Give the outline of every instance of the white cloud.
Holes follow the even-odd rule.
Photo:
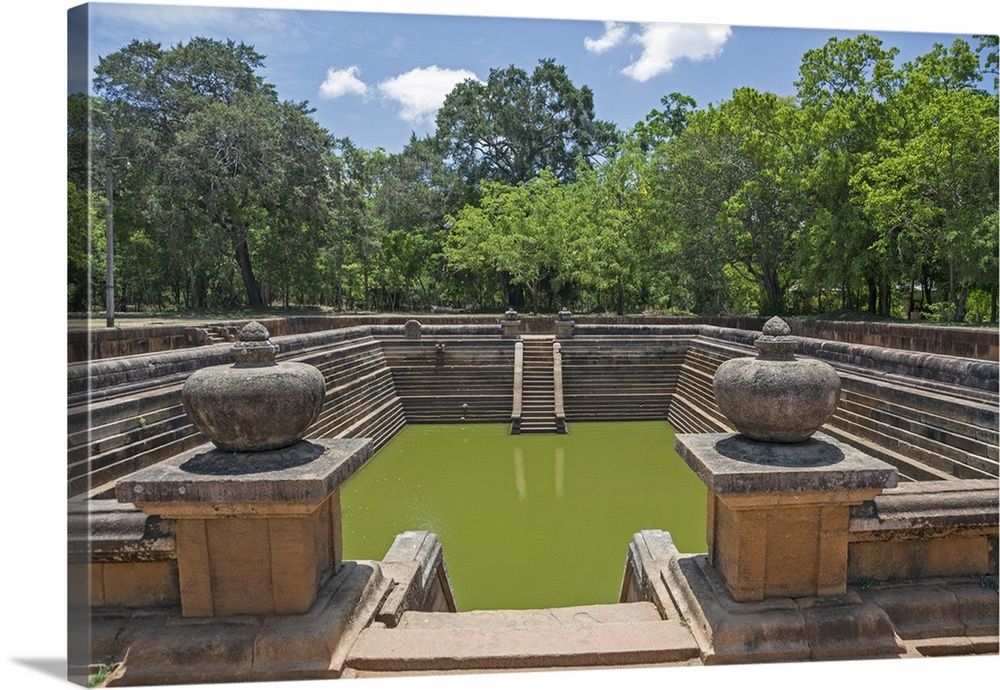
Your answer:
[[[626,37],[628,33],[628,25],[612,21],[604,21],[604,33],[599,39],[594,39],[587,37],[584,40],[584,46],[589,52],[598,53],[602,53],[620,44]]]
[[[354,95],[367,96],[369,87],[359,78],[360,69],[356,65],[341,70],[328,69],[325,79],[319,88],[319,97],[327,99],[332,99],[347,95]]]
[[[684,59],[696,61],[714,57],[718,55],[731,34],[730,26],[685,24],[653,23],[644,25],[642,34],[632,39],[643,46],[643,51],[639,59],[624,69],[623,73],[638,81],[643,82],[671,69],[677,60]]]
[[[400,118],[412,123],[422,123],[431,121],[439,108],[442,106],[447,95],[457,84],[468,79],[475,79],[477,75],[467,70],[443,69],[433,65],[426,68],[417,68],[379,83],[378,88],[382,95],[400,104]]]

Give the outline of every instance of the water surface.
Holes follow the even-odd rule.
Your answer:
[[[507,424],[408,425],[342,488],[345,559],[380,560],[398,533],[408,530],[430,530],[439,536],[459,609],[538,608],[617,602],[629,541],[635,532],[645,529],[669,530],[680,552],[705,552],[706,488],[673,450],[674,429],[664,421],[612,423],[572,423],[568,435],[509,435]]]

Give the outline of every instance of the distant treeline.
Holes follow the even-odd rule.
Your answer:
[[[106,189],[113,188],[116,306],[118,311],[314,305],[379,311],[430,310],[434,305],[477,310],[574,311],[693,313],[804,313],[849,309],[884,316],[922,315],[939,320],[997,321],[998,286],[998,147],[997,36],[976,37],[978,46],[959,39],[897,67],[896,52],[871,35],[834,39],[804,54],[791,98],[740,87],[729,100],[702,108],[685,94],[668,94],[628,132],[595,118],[592,91],[572,84],[564,67],[542,59],[531,73],[512,66],[455,86],[438,113],[434,135],[412,139],[400,154],[363,150],[319,127],[306,103],[283,102],[259,74],[265,59],[249,45],[199,38],[167,49],[138,40],[98,61],[92,93],[69,98],[69,311],[104,310]]]

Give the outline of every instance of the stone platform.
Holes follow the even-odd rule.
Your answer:
[[[187,617],[251,614],[300,614],[309,610],[327,579],[338,571],[342,558],[342,535],[339,487],[371,458],[371,441],[366,439],[303,441],[279,450],[255,452],[228,452],[205,446],[128,475],[116,484],[118,501],[132,503],[145,513],[176,521],[175,534],[182,612]]]

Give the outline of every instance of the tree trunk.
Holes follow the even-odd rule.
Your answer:
[[[783,290],[777,273],[777,269],[770,269],[764,268],[763,275],[762,286],[764,290],[766,303],[763,310],[770,316],[782,313],[784,309],[783,294]]]
[[[868,312],[873,315],[877,313],[877,284],[875,279],[871,277],[866,277],[866,282],[868,294]]]
[[[967,301],[968,295],[968,285],[963,283],[957,293],[955,304],[956,309],[954,317],[954,322],[963,322],[966,314]]]
[[[949,264],[949,300],[958,308],[955,284],[955,270],[954,263],[952,260]]]
[[[879,287],[879,316],[888,317],[889,315],[891,304],[891,287],[888,280],[883,280]]]
[[[246,238],[246,229],[239,226],[232,226],[230,231],[236,259],[240,269],[247,297],[247,305],[252,308],[263,308],[264,306],[259,284],[254,274]]]

